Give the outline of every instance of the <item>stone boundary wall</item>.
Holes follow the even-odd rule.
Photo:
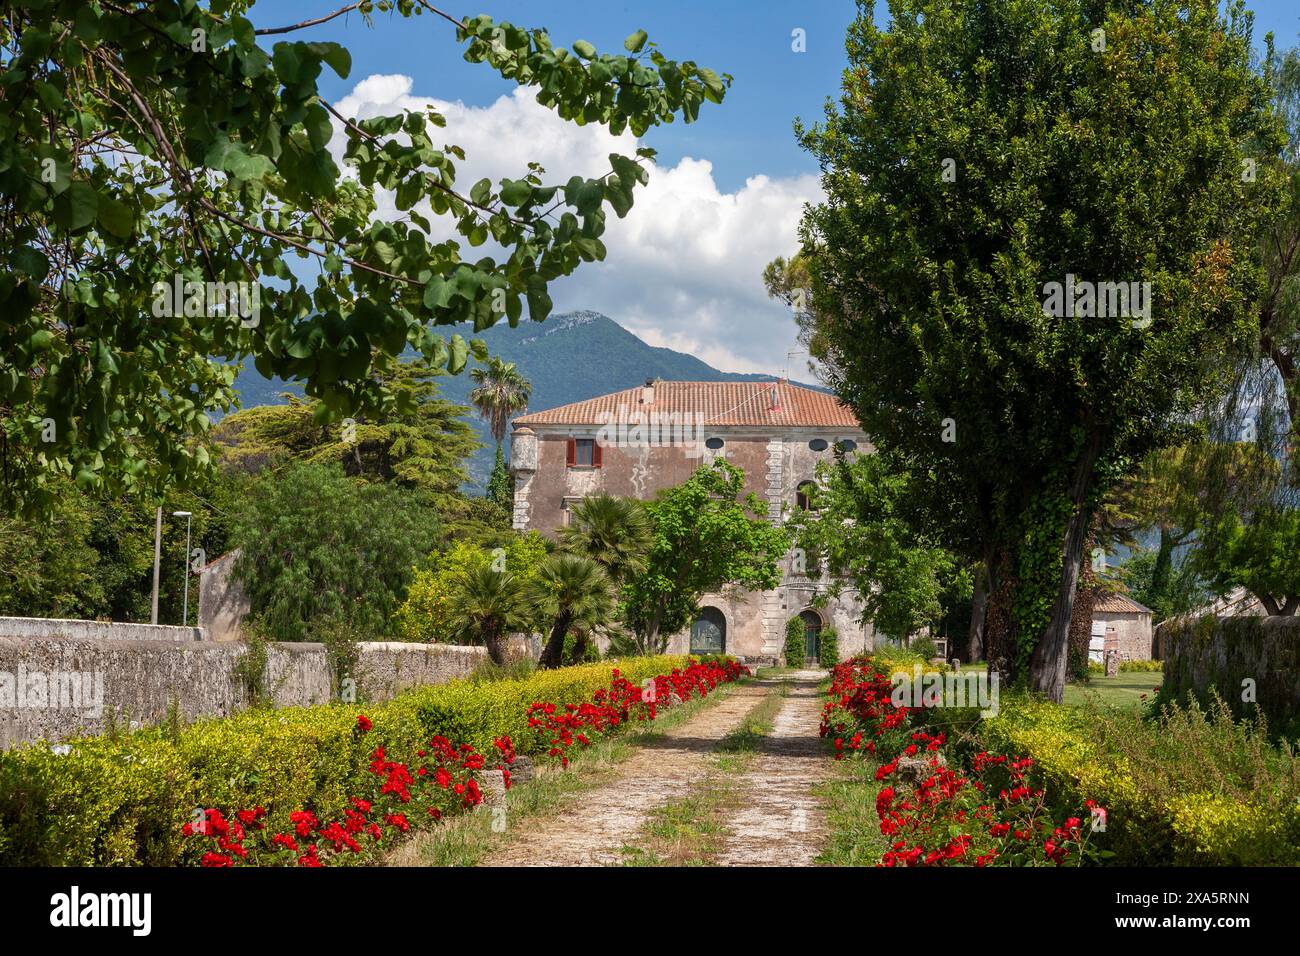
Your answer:
[[[1189,693],[1205,700],[1212,685],[1238,716],[1247,716],[1262,708],[1272,730],[1280,730],[1300,718],[1300,617],[1206,616],[1166,622],[1161,628],[1161,644],[1165,655],[1164,689],[1177,697]],[[1243,680],[1254,680],[1255,705],[1243,700]]]
[[[0,638],[31,639],[53,639],[57,638],[144,641],[203,641],[206,636],[202,628],[178,626],[108,622],[74,619],[57,619],[10,617],[0,617]]]
[[[200,717],[227,716],[250,705],[250,696],[237,664],[248,651],[243,642],[170,641],[117,639],[19,638],[0,635],[0,750],[37,739],[55,742],[82,735],[103,733],[111,724],[123,728],[165,722],[173,703],[186,723]],[[482,647],[375,642],[359,644],[359,661],[354,676],[358,702],[381,702],[410,687],[443,683],[470,674],[487,655]],[[332,687],[326,647],[318,643],[268,643],[263,685],[275,707],[306,706],[330,701]]]

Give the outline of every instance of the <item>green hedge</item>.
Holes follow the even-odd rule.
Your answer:
[[[796,617],[787,622],[784,649],[784,655],[786,666],[800,668],[806,666],[806,649],[804,624],[801,618]]]
[[[245,711],[230,717],[200,720],[173,736],[160,729],[145,729],[114,737],[86,738],[73,742],[71,752],[63,756],[40,744],[0,753],[0,865],[47,866],[74,865],[175,865],[181,856],[181,829],[198,807],[247,808],[259,805],[269,810],[271,826],[289,830],[288,813],[307,806],[323,818],[337,817],[366,780],[371,751],[379,744],[403,760],[437,733],[494,756],[493,739],[509,734],[523,753],[530,736],[525,710],[533,701],[576,702],[607,686],[614,666],[635,683],[685,665],[685,657],[663,656],[604,662],[535,673],[527,678],[492,681],[462,680],[408,692],[381,706],[338,705]],[[373,721],[373,729],[362,738],[355,732],[356,716],[362,711]]]
[[[1106,831],[1095,835],[1096,844],[1116,854],[1111,862],[1123,865],[1300,865],[1300,756],[1271,744],[1264,727],[1233,720],[1226,708],[1204,712],[1198,707],[1170,708],[1160,717],[1145,717],[1139,712],[1102,712],[1056,705],[1003,692],[1000,713],[992,719],[976,722],[969,711],[934,712],[935,721],[957,739],[962,728],[968,732],[964,748],[1031,756],[1044,777],[1052,804],[1075,810],[1090,798],[1108,809]]]
[[[840,662],[837,631],[831,626],[822,631],[819,652],[819,663],[822,668],[831,668]]]

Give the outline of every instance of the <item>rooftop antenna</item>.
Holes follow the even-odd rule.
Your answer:
[[[800,349],[795,350],[789,350],[786,354],[786,366],[781,379],[788,382],[789,378],[789,373],[790,361],[793,356],[804,354],[808,354],[806,350]]]

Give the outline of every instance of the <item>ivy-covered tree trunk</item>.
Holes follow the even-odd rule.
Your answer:
[[[984,646],[985,622],[988,599],[988,577],[987,564],[981,563],[976,572],[973,587],[971,617],[968,635],[968,662],[975,662],[983,659],[985,651]]]
[[[1092,516],[1088,499],[1093,481],[1093,473],[1101,448],[1101,436],[1094,434],[1082,456],[1075,466],[1070,495],[1071,510],[1062,547],[1062,563],[1052,617],[1031,656],[1029,677],[1031,688],[1057,703],[1061,702],[1066,679],[1069,635],[1075,596]]]
[[[1150,590],[1153,608],[1160,615],[1167,610],[1169,604],[1168,595],[1172,573],[1172,559],[1175,542],[1169,528],[1163,524],[1160,528],[1159,544],[1153,568]]]
[[[1093,612],[1096,596],[1094,567],[1089,557],[1096,545],[1098,521],[1095,516],[1084,549],[1085,554],[1080,573],[1080,580],[1076,591],[1071,618],[1067,667],[1067,679],[1078,680],[1086,678],[1088,657],[1090,648]]]
[[[1016,579],[1013,571],[1009,552],[1001,551],[988,565],[988,596],[986,601],[984,633],[985,653],[990,672],[998,672],[1004,680],[1014,681],[1016,677],[1016,659],[1017,630],[1012,610],[1012,603]]]

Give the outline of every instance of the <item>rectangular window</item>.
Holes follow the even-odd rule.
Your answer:
[[[567,527],[571,525],[573,517],[573,509],[582,499],[580,498],[566,497],[561,500],[561,527]]]
[[[594,449],[595,443],[594,439],[575,439],[574,460],[574,465],[580,467],[590,467],[594,465],[594,461],[595,453]]]

